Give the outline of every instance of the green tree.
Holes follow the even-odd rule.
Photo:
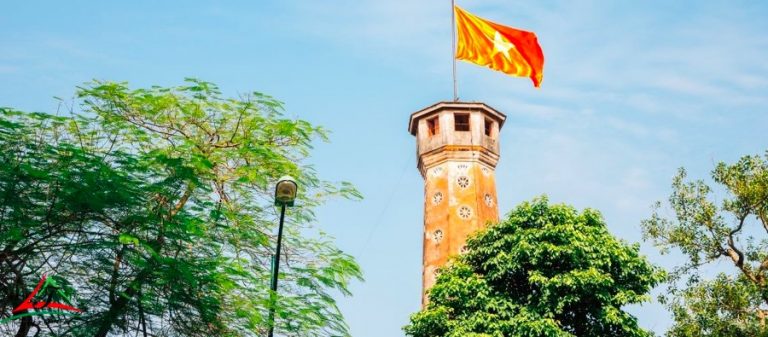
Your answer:
[[[540,198],[520,205],[501,222],[490,226],[469,239],[467,243],[468,251],[440,270],[435,286],[428,293],[429,302],[423,310],[411,316],[411,322],[404,329],[409,336],[420,337],[607,336],[652,336],[649,332],[640,329],[634,317],[622,310],[622,306],[646,300],[648,291],[663,279],[663,273],[640,256],[638,245],[629,245],[610,235],[600,214],[596,210],[587,209],[580,213],[568,205],[549,205],[546,198]]]
[[[712,172],[712,178],[720,189],[714,191],[704,180],[686,181],[686,171],[681,168],[673,180],[669,204],[671,212],[665,210],[660,202],[655,205],[655,210],[651,217],[642,223],[644,235],[655,243],[665,254],[675,250],[686,257],[685,263],[676,267],[670,275],[668,296],[661,297],[673,313],[675,324],[666,335],[675,337],[692,336],[768,336],[768,329],[765,325],[768,305],[768,153],[764,156],[745,156],[734,164],[719,163]],[[713,263],[722,261],[733,267],[728,270],[719,269],[720,273],[710,278]],[[715,197],[723,198],[719,203]]]
[[[282,104],[269,96],[254,92],[235,98],[225,98],[214,84],[190,79],[182,87],[131,89],[124,83],[94,82],[78,88],[77,97],[68,117],[25,113],[5,108],[0,113],[0,233],[0,267],[1,308],[3,317],[30,292],[43,272],[52,272],[67,282],[77,296],[75,305],[86,312],[72,317],[27,317],[3,328],[14,328],[17,337],[39,332],[55,335],[99,336],[133,334],[148,336],[256,336],[265,334],[270,300],[269,279],[277,215],[272,202],[273,185],[278,177],[287,174],[297,177],[301,187],[297,205],[287,215],[279,298],[277,304],[277,331],[286,336],[323,336],[350,335],[331,294],[349,294],[349,281],[362,278],[360,269],[351,257],[338,250],[327,236],[315,229],[313,209],[329,197],[361,198],[350,184],[321,181],[312,167],[303,163],[316,139],[326,140],[326,130],[303,121],[284,118]]]
[[[45,271],[58,271],[62,261],[73,258],[72,253],[77,244],[86,242],[78,239],[83,224],[93,221],[108,212],[116,212],[121,208],[130,208],[142,200],[133,201],[125,197],[131,191],[129,178],[112,174],[99,158],[89,155],[67,142],[65,133],[54,131],[63,129],[68,119],[40,114],[27,114],[2,108],[0,119],[0,175],[0,234],[0,290],[0,308],[4,317],[29,294]],[[31,317],[23,317],[17,327],[10,324],[0,325],[5,335],[11,335],[12,330],[16,329],[16,336],[26,336],[34,326],[38,331],[44,322],[36,321]],[[93,178],[104,175],[101,186]]]

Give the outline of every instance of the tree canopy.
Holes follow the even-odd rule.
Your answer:
[[[687,181],[687,171],[681,168],[674,178],[668,204],[671,212],[657,203],[653,215],[642,223],[644,235],[655,243],[665,254],[674,251],[683,255],[685,262],[677,267],[670,275],[669,292],[662,299],[673,313],[675,323],[666,335],[673,337],[706,336],[767,336],[766,319],[768,312],[768,152],[763,156],[745,156],[734,164],[719,163],[712,172],[712,178],[718,185],[715,190],[703,180]],[[718,264],[713,273],[713,263],[722,261],[728,263]],[[725,270],[721,266],[731,266]]]
[[[629,245],[609,234],[603,219],[597,211],[589,209],[579,212],[567,205],[550,205],[545,197],[521,204],[500,223],[491,225],[468,240],[466,253],[457,257],[439,272],[436,283],[428,292],[428,303],[423,310],[411,316],[410,324],[403,329],[411,337],[426,337],[603,336],[651,336],[652,334],[639,328],[634,317],[622,310],[622,306],[647,300],[649,290],[663,279],[663,273],[639,254],[639,245]]]
[[[273,184],[281,175],[293,175],[301,186],[296,204],[287,214],[279,294],[276,331],[285,336],[345,336],[350,335],[332,295],[349,294],[348,283],[362,274],[352,257],[338,250],[327,236],[315,228],[314,208],[329,197],[360,198],[360,194],[347,182],[333,183],[322,180],[305,160],[316,140],[326,140],[327,131],[308,122],[284,117],[282,102],[254,91],[235,98],[225,97],[214,84],[189,78],[183,86],[131,89],[124,83],[95,81],[78,88],[76,98],[63,116],[0,108],[0,230],[0,318],[4,318],[27,296],[44,273],[55,274],[61,289],[74,296],[73,304],[84,311],[81,315],[25,317],[0,327],[5,334],[98,336],[117,335],[170,336],[262,336],[266,330],[270,296],[269,285],[277,214],[272,201]]]

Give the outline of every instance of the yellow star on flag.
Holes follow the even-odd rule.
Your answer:
[[[501,53],[508,59],[510,59],[509,52],[510,49],[514,48],[514,45],[502,37],[500,33],[497,30],[495,33],[493,42],[494,46],[494,53]]]

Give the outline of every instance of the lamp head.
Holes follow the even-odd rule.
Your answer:
[[[297,188],[298,186],[296,182],[292,177],[288,176],[282,176],[278,181],[275,188],[275,205],[280,206],[284,205],[287,206],[293,206],[297,195]]]

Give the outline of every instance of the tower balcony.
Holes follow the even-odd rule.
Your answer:
[[[419,170],[424,174],[426,169],[447,160],[478,160],[491,167],[495,167],[500,154],[498,140],[499,132],[506,118],[504,114],[483,103],[475,102],[441,102],[411,114],[408,131],[417,138],[417,153]]]

